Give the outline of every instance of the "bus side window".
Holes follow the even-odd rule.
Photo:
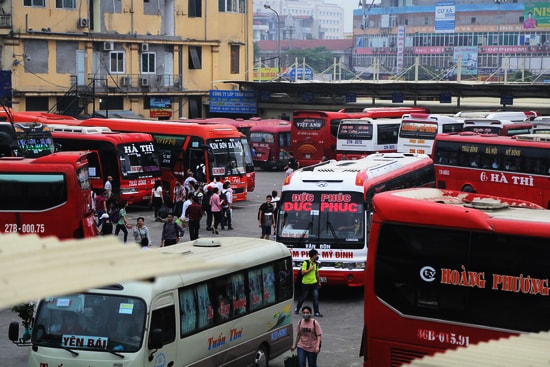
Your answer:
[[[167,344],[173,342],[175,339],[176,330],[175,321],[175,308],[174,304],[169,306],[154,310],[152,313],[151,321],[150,330],[158,329],[162,329],[162,336],[163,344]]]
[[[185,289],[180,289],[179,296],[180,312],[181,318],[180,327],[180,331],[182,336],[193,332],[197,329],[198,319],[197,306],[193,288],[187,288]]]

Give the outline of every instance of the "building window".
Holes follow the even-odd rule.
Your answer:
[[[125,71],[125,53],[122,51],[113,51],[111,52],[110,53],[110,62],[109,69],[111,73],[124,73]]]
[[[231,45],[230,70],[231,74],[237,74],[239,73],[240,55],[240,46],[238,45]]]
[[[49,110],[48,97],[26,97],[26,110],[29,111],[47,111]]]
[[[219,12],[245,13],[246,13],[246,0],[218,0],[218,4]]]
[[[24,6],[41,7],[45,7],[45,0],[24,0]]]
[[[476,17],[471,17],[471,24],[475,24],[476,22]]]
[[[56,0],[56,8],[61,9],[76,9],[76,0]]]
[[[144,74],[151,73],[155,73],[156,71],[156,53],[152,52],[145,52],[141,54],[141,73]]]
[[[202,48],[200,47],[194,46],[190,46],[189,49],[189,69],[202,69],[201,60],[202,62]]]
[[[189,0],[188,3],[188,16],[191,17],[202,17],[202,0]]]

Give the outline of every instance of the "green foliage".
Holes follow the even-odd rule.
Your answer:
[[[22,319],[22,323],[25,328],[31,327],[30,326],[31,322],[34,315],[34,304],[32,303],[24,303],[13,306],[11,310],[16,313],[17,313],[20,318]]]
[[[303,63],[304,58],[307,65],[311,67],[315,72],[321,72],[332,66],[334,62],[334,56],[324,47],[316,47],[318,48],[298,49],[294,49],[286,51],[283,56],[284,64],[286,66],[292,65],[297,58],[300,65]]]

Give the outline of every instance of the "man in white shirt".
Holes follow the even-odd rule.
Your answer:
[[[107,197],[108,199],[112,197],[112,183],[113,179],[112,176],[108,176],[106,181],[104,185],[104,190],[108,191],[107,192]]]

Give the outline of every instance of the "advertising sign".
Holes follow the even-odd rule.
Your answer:
[[[256,91],[247,91],[243,92],[234,90],[210,90],[210,97],[209,110],[210,112],[223,113],[248,114],[257,114],[257,100]]]

